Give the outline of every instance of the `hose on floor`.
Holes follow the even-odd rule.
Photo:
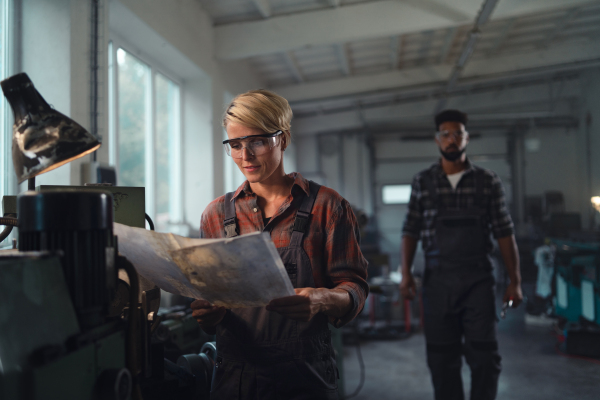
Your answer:
[[[363,387],[365,382],[365,366],[362,354],[360,343],[359,329],[358,324],[355,323],[354,328],[354,332],[356,343],[357,355],[359,363],[360,369],[360,378],[359,383],[357,387],[352,394],[351,394],[341,399],[343,400],[349,399],[355,397],[359,394]]]

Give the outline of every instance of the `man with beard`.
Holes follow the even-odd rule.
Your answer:
[[[511,281],[502,300],[514,308],[522,301],[519,261],[512,220],[506,208],[504,192],[501,182],[495,173],[471,164],[465,152],[469,139],[466,129],[467,115],[457,110],[445,110],[434,117],[437,130],[435,139],[442,156],[439,162],[415,176],[412,183],[412,191],[403,231],[402,246],[402,278],[400,289],[405,298],[414,299],[416,288],[411,269],[418,241],[421,238],[426,264],[423,285],[423,311],[428,364],[431,374],[436,400],[464,400],[461,372],[463,354],[471,370],[472,381],[470,399],[475,400],[487,400],[496,398],[498,379],[501,369],[496,333],[495,281],[489,255],[493,248],[490,232],[496,239]]]

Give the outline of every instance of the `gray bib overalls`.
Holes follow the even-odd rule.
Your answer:
[[[310,322],[294,321],[261,307],[228,310],[223,320],[217,327],[217,343],[218,355],[211,396],[212,400],[255,399],[306,399],[337,399],[337,371],[327,316],[318,313]],[[310,181],[310,195],[294,199],[302,202],[297,212],[294,224],[289,228],[292,232],[289,246],[278,250],[294,288],[315,287],[311,264],[307,254],[302,247],[302,240],[310,222],[310,215],[320,186]],[[237,236],[235,201],[231,192],[225,196],[225,212],[224,229],[226,237]]]
[[[438,195],[436,177],[433,173],[426,176],[426,186],[430,192],[436,210],[435,229],[436,250],[426,253],[426,267],[423,286],[424,327],[427,346],[427,359],[432,377],[436,400],[464,400],[461,374],[462,356],[464,356],[471,369],[472,379],[471,400],[491,400],[496,397],[498,377],[501,369],[496,338],[495,282],[486,248],[487,240],[485,226],[488,207],[485,203],[483,192],[483,170],[474,170],[476,186],[474,208],[453,210],[445,208]]]

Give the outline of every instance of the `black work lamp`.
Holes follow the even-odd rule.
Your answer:
[[[13,164],[19,183],[31,178],[29,189],[34,189],[34,177],[59,167],[73,160],[89,154],[98,149],[101,145],[100,139],[89,132],[73,120],[49,106],[36,89],[26,73],[20,73],[0,82],[3,92],[13,111],[14,117],[12,149]]]

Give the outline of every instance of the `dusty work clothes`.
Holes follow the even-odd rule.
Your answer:
[[[496,339],[495,283],[488,255],[491,250],[490,231],[499,237],[512,234],[512,222],[505,208],[502,188],[494,173],[468,164],[466,172],[454,191],[438,163],[415,177],[409,210],[404,229],[405,234],[423,238],[423,246],[426,257],[426,267],[423,286],[423,304],[428,366],[431,372],[436,400],[463,400],[464,396],[461,375],[462,355],[471,368],[472,381],[471,400],[492,400],[496,397],[498,379],[501,368]],[[416,236],[412,230],[416,227],[422,228]]]
[[[310,322],[297,322],[260,307],[249,309],[236,309],[228,310],[223,320],[217,327],[217,367],[213,382],[211,398],[216,399],[337,399],[337,371],[327,316],[318,313]],[[333,288],[332,281],[336,278],[326,271],[315,271],[315,265],[320,266],[306,250],[306,242],[318,238],[321,247],[330,246],[326,228],[330,222],[321,215],[329,208],[323,201],[331,200],[331,190],[306,181],[298,174],[290,197],[264,228],[273,235],[287,235],[282,247],[274,240],[294,288],[309,287],[319,287],[316,279],[324,280]],[[222,201],[221,236],[231,237],[236,235],[255,231],[257,225],[262,228],[262,217],[257,213],[253,226],[245,221],[241,210],[248,206],[255,208],[256,198],[246,184],[236,192],[228,194]],[[362,307],[368,289],[366,285],[366,263],[359,249],[355,254],[354,265],[346,267],[337,264],[346,279],[336,286],[348,290],[355,304],[349,316],[329,321],[338,326],[350,320]],[[353,232],[347,239],[346,251],[353,252],[359,241],[353,214],[349,218],[350,224],[345,231]],[[209,216],[203,216],[203,237],[210,237]],[[345,201],[335,193],[340,200],[334,212],[343,212],[346,206]],[[338,220],[343,216],[339,214],[333,218]],[[358,268],[360,273],[350,273]],[[285,226],[279,225],[287,219]]]

